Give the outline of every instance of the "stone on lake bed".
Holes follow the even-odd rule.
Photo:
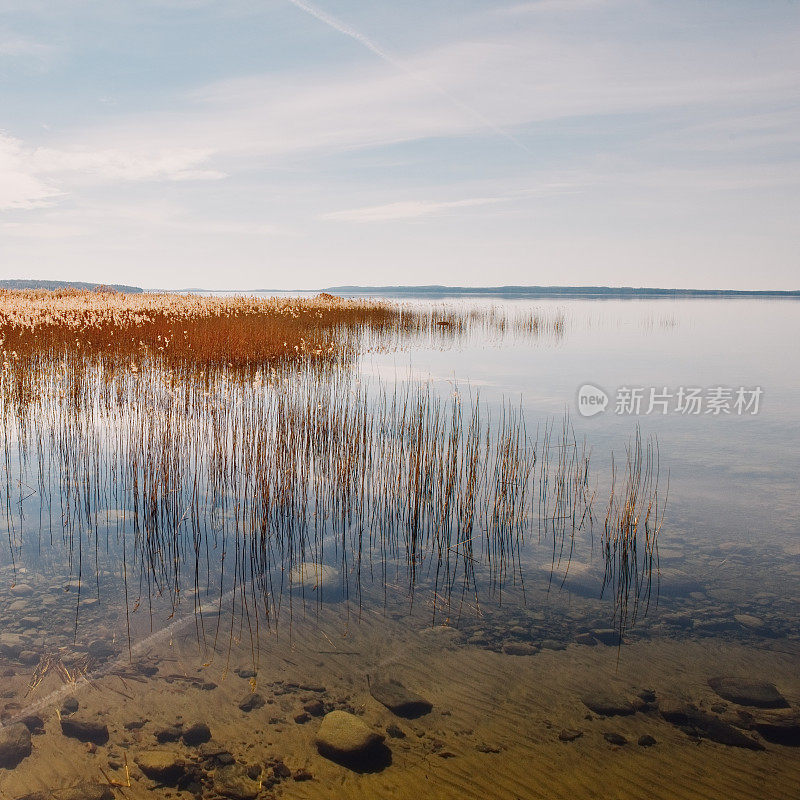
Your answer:
[[[767,711],[761,713],[753,720],[751,727],[769,742],[789,746],[800,746],[800,713],[793,711]]]
[[[247,713],[263,707],[266,703],[265,699],[259,692],[249,692],[242,700],[239,704],[239,709]]]
[[[452,645],[459,641],[463,635],[459,630],[451,626],[445,625],[437,625],[422,629],[419,633],[427,639],[434,641],[442,645]]]
[[[592,690],[584,693],[581,698],[582,703],[595,713],[602,716],[608,716],[629,715],[635,713],[635,707],[631,700],[621,695],[611,693],[605,690]]]
[[[16,798],[16,800],[115,800],[115,796],[111,787],[93,782],[83,782],[74,786],[44,791],[39,791]]]
[[[376,675],[370,679],[370,694],[378,701],[398,716],[406,718],[416,718],[428,713],[432,710],[432,703],[406,688],[402,683],[393,676],[385,675]]]
[[[620,643],[620,633],[617,629],[601,628],[591,630],[591,634],[595,640],[605,645],[617,647]]]
[[[185,775],[186,765],[179,753],[163,750],[144,750],[134,757],[134,761],[145,776],[153,780],[170,785],[176,784]]]
[[[754,750],[763,750],[764,746],[758,741],[714,714],[703,711],[686,700],[675,698],[661,698],[659,705],[659,711],[664,719],[679,728],[688,735],[698,738],[705,738],[724,745]]]
[[[789,704],[772,683],[744,678],[734,677],[713,677],[708,680],[708,684],[717,694],[725,699],[740,705],[762,708],[787,708]]]
[[[613,732],[604,732],[603,735],[604,739],[610,744],[617,746],[622,746],[627,744],[627,739],[619,733]]]
[[[208,742],[211,738],[211,732],[209,726],[203,722],[198,722],[191,725],[183,730],[182,738],[184,743],[189,746],[196,746]]]
[[[752,630],[761,631],[765,630],[766,628],[764,621],[760,618],[750,614],[735,614],[734,618],[741,626]]]
[[[31,734],[27,726],[22,723],[15,723],[0,728],[0,767],[14,768],[25,758],[30,755],[32,751]]]
[[[537,654],[538,648],[534,645],[524,642],[507,642],[502,646],[503,653],[507,655],[518,656],[531,656]]]
[[[220,768],[215,771],[213,784],[215,792],[233,800],[253,800],[260,794],[261,786],[259,782],[251,778],[246,769],[242,765],[234,763]]]
[[[303,562],[294,566],[290,572],[290,583],[293,591],[308,597],[314,597],[323,600],[340,598],[342,594],[341,576],[339,570],[332,566],[310,562]]]
[[[109,738],[109,732],[106,724],[100,720],[80,715],[77,713],[61,719],[61,725],[62,733],[66,736],[77,739],[83,742],[90,742],[96,744],[105,744]]]
[[[320,754],[334,760],[347,760],[356,759],[367,755],[372,748],[384,741],[383,735],[372,730],[357,716],[341,710],[334,710],[325,715],[316,736],[315,741]]]
[[[575,740],[579,738],[583,735],[582,731],[575,729],[562,729],[558,737],[560,741],[565,742],[570,742]]]

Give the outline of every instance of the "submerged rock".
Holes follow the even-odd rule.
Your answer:
[[[30,755],[32,751],[31,734],[28,728],[22,723],[16,723],[0,728],[0,767],[14,768],[25,758]]]
[[[370,694],[378,701],[398,716],[406,718],[415,718],[428,713],[432,710],[432,703],[406,688],[402,683],[393,676],[385,675],[378,675],[371,678],[370,683]]]
[[[85,782],[71,787],[51,790],[39,791],[15,798],[15,800],[114,800],[114,793],[110,786],[98,784],[93,782]]]
[[[530,643],[522,642],[506,642],[502,648],[503,653],[514,656],[530,656],[534,655],[538,652],[538,648]]]
[[[617,746],[622,746],[627,744],[627,739],[622,735],[618,733],[614,732],[604,732],[603,735],[604,739],[610,744]]]
[[[349,763],[368,759],[374,749],[383,742],[385,736],[372,730],[357,716],[341,710],[335,710],[328,713],[323,719],[316,736],[315,742],[320,754],[335,761]]]
[[[656,739],[652,736],[648,734],[643,734],[645,735],[640,736],[637,742],[639,746],[644,747],[649,747],[653,746],[657,743]]]
[[[214,790],[223,796],[237,800],[254,800],[262,790],[260,782],[250,777],[246,768],[239,764],[231,764],[216,770],[214,777]]]
[[[186,773],[186,763],[178,753],[162,750],[147,750],[136,755],[134,759],[139,768],[145,776],[153,780],[170,785],[177,784]]]
[[[85,782],[73,787],[51,791],[48,800],[114,800],[114,794],[111,787],[91,782]]]
[[[342,597],[342,584],[339,570],[329,565],[321,564],[316,564],[312,562],[302,562],[291,569],[290,576],[290,581],[293,592],[300,594],[307,598],[323,600],[336,600]]]
[[[209,726],[203,722],[197,722],[184,729],[182,736],[184,744],[191,746],[196,746],[208,742],[211,738],[211,732]]]
[[[753,720],[751,727],[759,733],[767,741],[778,744],[792,746],[800,746],[800,713],[792,711],[788,713],[774,712],[764,712]]]
[[[740,705],[762,708],[788,708],[789,704],[772,683],[735,677],[713,677],[708,680],[708,684],[717,694],[725,699]]]
[[[61,719],[61,725],[62,733],[69,737],[75,738],[83,742],[90,742],[96,744],[104,744],[108,741],[109,735],[107,725],[103,722],[97,719],[81,716],[77,713]]]
[[[764,750],[763,745],[737,728],[721,719],[715,715],[701,710],[689,702],[683,700],[666,698],[661,700],[659,709],[663,718],[689,735],[698,738],[705,738],[721,744],[755,750]]]
[[[558,737],[560,741],[565,742],[570,742],[575,740],[579,738],[583,735],[582,731],[574,729],[562,729]]]
[[[582,703],[592,711],[602,716],[606,716],[629,715],[634,713],[635,709],[633,703],[624,696],[613,694],[605,690],[600,690],[587,691],[581,698]]]
[[[246,695],[239,704],[239,709],[245,712],[249,712],[260,708],[264,706],[266,702],[265,698],[258,692],[251,692]]]

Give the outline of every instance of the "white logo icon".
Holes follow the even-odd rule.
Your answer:
[[[577,398],[578,410],[581,416],[586,417],[591,417],[603,412],[606,408],[609,401],[608,395],[600,388],[590,384],[584,384],[579,388]]]

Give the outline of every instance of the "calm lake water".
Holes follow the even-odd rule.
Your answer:
[[[502,312],[512,320],[538,314],[543,323],[537,334],[476,327],[462,336],[408,336],[392,343],[369,341],[348,379],[374,408],[380,397],[425,385],[446,404],[457,395],[467,417],[477,397],[495,423],[510,406],[519,411],[541,467],[546,430],[559,430],[567,414],[578,452],[590,452],[588,478],[595,523],[558,542],[543,534],[534,504],[524,515],[524,536],[465,552],[464,543],[411,550],[407,532],[373,541],[367,521],[339,526],[330,519],[299,534],[284,520],[281,546],[254,570],[246,554],[255,533],[240,523],[257,485],[239,495],[227,489],[202,521],[186,514],[152,554],[124,504],[112,504],[114,471],[96,473],[98,514],[74,536],[61,536],[64,482],[43,483],[41,460],[23,465],[7,437],[6,539],[0,551],[0,673],[5,681],[0,708],[0,797],[83,787],[73,797],[406,797],[797,797],[800,783],[800,512],[798,508],[800,375],[800,302],[776,300],[680,300],[548,300],[503,302]],[[644,584],[619,594],[619,564],[611,571],[601,543],[614,463],[621,476],[638,429],[642,442],[658,446],[658,500],[665,512]],[[321,719],[333,710],[355,715],[366,728],[340,735],[362,741],[348,757],[331,757]],[[19,759],[3,735],[20,723],[33,731],[31,753]],[[578,390],[588,385],[608,396],[604,412],[582,415]],[[81,453],[88,463],[108,464],[115,440],[99,438],[103,447]],[[675,407],[682,389],[700,396],[700,413],[682,413]],[[758,393],[758,405],[738,412],[737,389]],[[617,407],[629,390],[642,391],[640,411]],[[461,310],[497,306],[496,301],[453,301]],[[648,412],[651,389],[666,403]],[[715,396],[728,413],[707,413]],[[619,627],[625,599],[630,603],[626,625]],[[199,453],[186,474],[205,463]],[[46,474],[60,475],[56,457]],[[633,555],[641,570],[644,549]]]

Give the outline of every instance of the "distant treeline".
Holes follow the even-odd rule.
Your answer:
[[[82,290],[92,290],[100,288],[109,289],[120,292],[132,294],[137,293],[142,293],[144,290],[140,287],[116,284],[101,284],[84,282],[66,281],[32,280],[0,280],[0,289],[24,290],[29,289],[43,289],[50,290],[70,288]]]
[[[675,289],[640,287],[576,286],[522,286],[466,287],[434,285],[416,286],[342,286],[328,287],[324,291],[335,294],[401,297],[490,296],[508,298],[555,297],[615,298],[658,297],[778,297],[800,298],[800,290],[740,290],[718,289]]]

